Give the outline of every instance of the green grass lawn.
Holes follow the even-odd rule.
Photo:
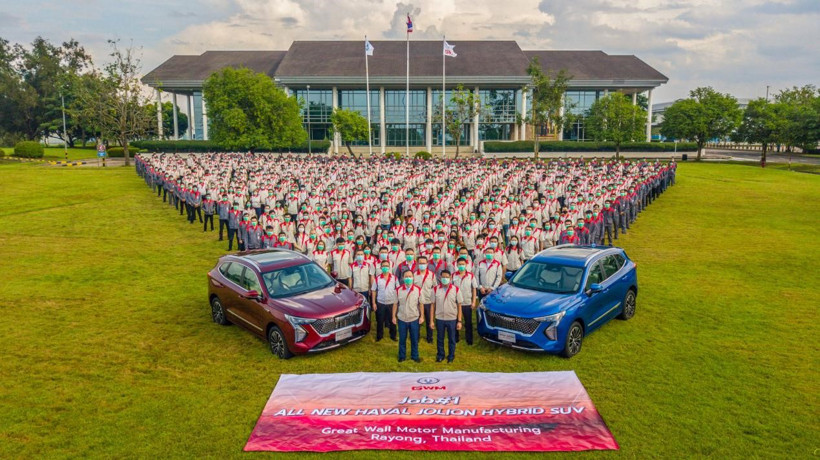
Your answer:
[[[394,342],[374,343],[372,337],[336,351],[282,362],[271,355],[263,342],[236,327],[221,327],[210,322],[204,274],[225,251],[213,233],[205,235],[156,198],[130,168],[58,168],[0,162],[0,258],[3,278],[0,290],[0,458],[65,457],[264,457],[241,451],[280,373],[461,370],[505,372],[575,370],[622,448],[618,452],[582,452],[581,457],[675,458],[699,456],[811,458],[820,446],[820,371],[818,311],[820,288],[818,279],[820,176],[737,165],[680,164],[678,182],[640,216],[635,226],[619,242],[638,265],[640,287],[636,317],[628,322],[613,321],[586,339],[582,353],[571,360],[498,348],[481,341],[471,349],[460,343],[453,365],[435,364],[433,346],[422,343],[422,363],[397,363]],[[357,458],[419,458],[422,452],[351,452]],[[452,453],[449,458],[498,458],[498,454]]]
[[[77,147],[68,149],[68,161],[95,159],[97,154],[95,146],[90,145],[86,148]],[[44,148],[44,155],[43,159],[49,161],[65,161],[65,152],[62,146],[58,147],[48,147]],[[13,147],[0,148],[8,155],[13,155],[14,149]]]

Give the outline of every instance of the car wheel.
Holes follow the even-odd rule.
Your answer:
[[[627,320],[633,317],[635,313],[636,303],[636,294],[634,290],[630,289],[627,293],[624,299],[623,304],[624,306],[622,311],[618,318],[622,320]]]
[[[226,317],[226,313],[218,297],[213,297],[211,301],[211,308],[212,318],[215,323],[222,325],[229,325],[230,323]]]
[[[584,331],[582,325],[577,321],[572,324],[568,330],[564,349],[562,355],[566,358],[570,358],[580,352],[584,335]]]
[[[281,359],[290,359],[293,355],[289,349],[284,335],[278,327],[274,326],[268,330],[268,341],[271,352]]]

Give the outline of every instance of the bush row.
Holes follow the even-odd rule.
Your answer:
[[[27,158],[42,158],[44,155],[44,149],[41,143],[37,141],[22,141],[17,143],[14,147],[14,155],[18,157]]]
[[[136,147],[151,152],[164,152],[168,153],[189,152],[221,152],[236,151],[236,149],[225,149],[213,141],[195,140],[180,140],[176,141],[170,140],[165,141],[159,140],[146,140],[144,141],[135,141],[130,144]],[[330,140],[313,140],[310,145],[312,153],[319,153],[326,152],[330,146]],[[305,153],[309,151],[307,142],[300,145],[281,149],[284,153],[288,151],[293,152]]]
[[[112,147],[107,149],[106,153],[109,158],[124,158],[124,149],[121,147]],[[135,154],[147,152],[147,150],[138,148],[133,145],[129,145],[129,157],[133,157]]]
[[[589,142],[567,141],[539,141],[539,152],[615,152],[615,144],[611,142]],[[522,141],[484,141],[484,151],[489,153],[498,152],[533,152],[533,141],[529,140]],[[674,151],[676,147],[674,142],[630,142],[621,145],[621,152],[637,151],[646,152],[667,152]],[[696,143],[687,143],[677,143],[677,151],[697,151]]]

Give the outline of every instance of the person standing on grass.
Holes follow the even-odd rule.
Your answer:
[[[354,260],[351,266],[351,275],[352,289],[362,295],[366,298],[370,298],[370,292],[375,274],[375,266],[367,261],[363,249],[357,249],[355,253]]]
[[[420,299],[421,295],[421,290],[418,286],[414,285],[414,276],[412,270],[405,270],[402,275],[402,285],[397,291],[397,302],[393,304],[392,317],[393,324],[398,326],[399,341],[398,354],[398,362],[403,362],[406,358],[406,343],[409,331],[411,349],[411,359],[417,363],[421,362],[418,349],[419,341],[419,327],[424,321]]]
[[[210,221],[211,231],[214,231],[214,215],[216,211],[216,202],[212,200],[210,195],[206,194],[205,198],[202,203],[202,210],[204,213],[203,232],[207,231],[208,222]]]
[[[448,270],[444,270],[441,275],[441,283],[435,288],[433,297],[432,314],[435,319],[433,327],[436,332],[437,351],[436,356],[436,362],[444,361],[445,355],[444,342],[446,333],[448,343],[447,363],[452,363],[455,357],[456,341],[456,332],[462,328],[462,312],[460,307],[464,302],[463,295],[458,287],[451,284],[451,275]]]
[[[583,245],[587,245],[591,244],[591,237],[589,229],[585,226],[585,221],[583,218],[579,218],[576,222],[575,234],[578,238],[578,244]]]
[[[244,213],[238,227],[238,238],[239,242],[238,247],[241,252],[247,249],[251,249],[247,246],[248,236],[248,229],[250,225],[250,217],[249,213]]]
[[[231,206],[227,195],[223,192],[221,198],[216,204],[216,209],[219,220],[219,241],[223,241],[223,229],[228,229],[228,225],[230,210]]]
[[[349,287],[350,287],[350,279],[351,275],[350,266],[352,262],[352,256],[351,251],[347,246],[344,238],[340,237],[336,239],[336,248],[330,252],[331,271],[331,275],[339,281]]]
[[[389,261],[385,260],[381,261],[380,274],[376,278],[371,288],[371,298],[373,307],[376,314],[376,342],[382,340],[384,333],[384,328],[387,326],[391,340],[397,341],[396,332],[396,326],[389,320],[393,310],[398,300],[397,295],[398,283],[396,278],[391,272]]]
[[[232,251],[235,238],[239,249],[239,227],[241,223],[242,216],[238,202],[233,202],[233,207],[228,214],[228,226],[227,233],[229,245],[228,246],[228,251]]]
[[[602,210],[603,218],[604,232],[609,241],[609,245],[612,246],[613,242],[613,231],[614,233],[614,239],[618,240],[617,216],[616,211],[612,206],[611,200],[607,199],[605,202],[603,212]],[[604,245],[604,237],[602,234],[601,240],[601,244]]]
[[[426,334],[425,338],[428,343],[432,343],[433,339],[433,332],[431,328],[431,324],[433,320],[431,313],[433,288],[437,283],[436,275],[428,267],[428,261],[426,257],[422,256],[418,258],[418,268],[414,275],[414,284],[419,287],[421,292],[420,299],[423,309],[424,323],[426,326]]]
[[[262,246],[262,236],[264,232],[262,228],[258,223],[257,217],[251,217],[250,224],[247,228],[246,233],[247,236],[246,249],[251,250],[256,249],[260,249]]]
[[[501,263],[494,259],[493,254],[489,252],[485,254],[485,260],[480,261],[477,265],[479,292],[479,299],[480,299],[489,294],[500,285],[504,274],[504,271]]]
[[[466,329],[465,338],[468,345],[473,345],[473,325],[472,327],[473,312],[477,306],[477,293],[478,283],[475,275],[467,270],[467,262],[466,257],[457,259],[456,270],[451,277],[453,285],[459,288],[462,293],[463,298],[460,306],[461,310],[464,329]],[[458,330],[456,333],[456,340],[458,343],[460,334]]]

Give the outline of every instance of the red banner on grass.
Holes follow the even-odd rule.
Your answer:
[[[619,449],[617,444],[574,372],[497,373],[451,372],[413,373],[366,373],[282,375],[262,413],[245,447],[245,451],[332,451],[365,449],[451,451],[570,451]]]

